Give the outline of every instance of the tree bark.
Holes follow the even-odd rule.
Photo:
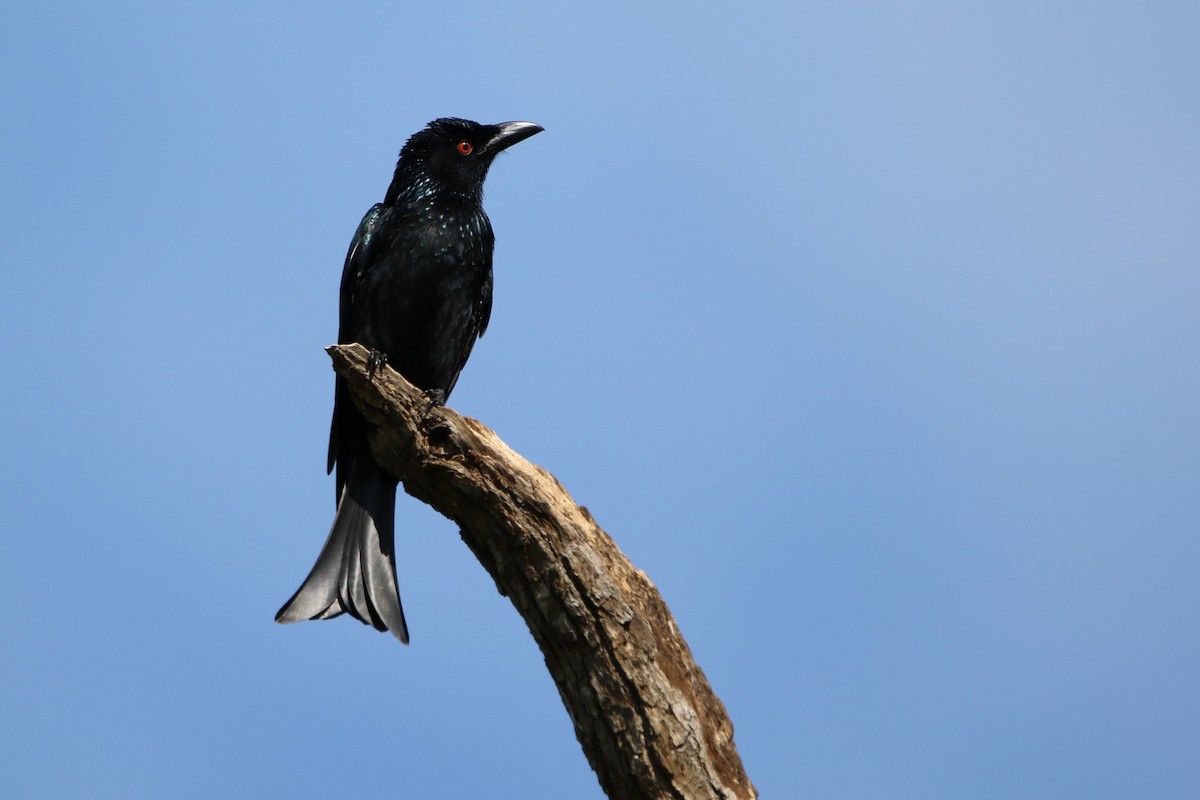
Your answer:
[[[377,428],[371,443],[377,461],[400,480],[408,492],[458,524],[463,539],[524,619],[542,651],[587,758],[608,797],[617,800],[649,798],[757,798],[735,748],[731,721],[693,658],[659,592],[644,573],[635,568],[584,508],[576,504],[554,476],[515,453],[488,428],[445,407],[430,408],[424,395],[389,367],[368,376],[368,352],[358,344],[328,347],[336,371],[347,378],[356,405]]]

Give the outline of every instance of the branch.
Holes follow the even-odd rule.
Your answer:
[[[524,619],[541,649],[587,758],[608,797],[621,800],[647,798],[756,798],[757,792],[747,777],[735,747],[731,722],[693,658],[661,596],[645,574],[635,568],[584,508],[576,504],[555,477],[516,454],[490,429],[445,407],[429,408],[424,395],[389,367],[368,378],[366,348],[356,344],[328,348],[337,372],[347,378],[358,409],[378,428],[371,442],[378,463],[402,481],[406,490],[459,525],[463,539]]]

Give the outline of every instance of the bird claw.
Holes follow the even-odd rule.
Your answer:
[[[381,370],[388,362],[387,354],[379,350],[371,349],[367,362],[368,372],[368,377],[373,380],[376,371]]]
[[[436,407],[444,405],[446,398],[446,394],[444,390],[437,389],[423,391],[424,396],[428,402],[425,411],[427,412]]]

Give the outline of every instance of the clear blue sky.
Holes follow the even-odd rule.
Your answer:
[[[407,648],[350,620],[277,627],[271,616],[306,574],[327,532],[335,498],[323,466],[333,378],[323,346],[334,341],[341,260],[363,210],[382,197],[402,141],[434,116],[535,120],[547,128],[493,166],[487,203],[497,234],[495,314],[451,401],[556,475],[659,586],[735,725],[740,754],[765,798],[1196,798],[1200,793],[1200,12],[1196,3],[916,2],[727,4],[376,3],[13,5],[0,34],[3,416],[0,659],[0,772],[7,797],[600,797],[532,638],[446,521],[407,496],[398,509],[400,578],[414,642]]]

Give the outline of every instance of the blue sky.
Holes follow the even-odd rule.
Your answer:
[[[742,759],[765,798],[1196,798],[1200,786],[1200,168],[1200,11],[1194,3],[1048,3],[480,4],[447,4],[22,5],[8,9],[0,43],[3,292],[0,296],[5,516],[0,571],[9,609],[0,621],[0,772],[12,797],[318,797],[360,794],[504,798],[601,796],[534,643],[447,521],[407,496],[398,507],[400,579],[414,644],[407,648],[350,620],[277,627],[271,617],[308,571],[333,517],[333,486],[323,469],[333,379],[323,347],[334,340],[341,259],[363,211],[382,197],[402,141],[434,116],[535,120],[547,129],[496,162],[487,189],[497,237],[495,314],[450,402],[555,474],[658,585],[734,723]]]

